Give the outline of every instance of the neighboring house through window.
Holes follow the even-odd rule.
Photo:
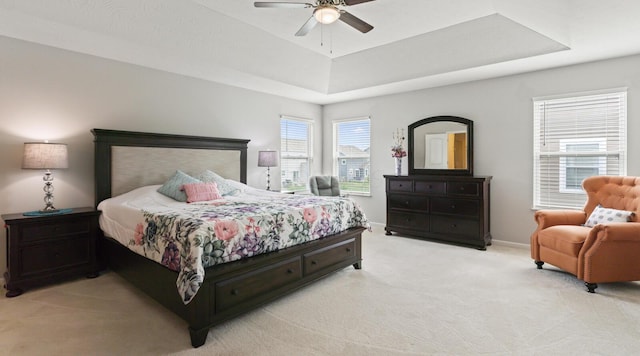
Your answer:
[[[370,195],[370,118],[358,118],[357,119],[337,120],[333,122],[334,134],[334,146],[333,175],[339,178],[341,192],[359,195]]]
[[[280,124],[281,128],[281,148],[280,153],[281,157],[280,161],[281,169],[281,190],[287,192],[307,190],[307,186],[309,178],[309,171],[311,164],[312,157],[311,153],[312,141],[312,120],[281,116]]]
[[[534,208],[582,208],[587,199],[580,183],[586,178],[597,175],[626,175],[626,123],[627,119],[626,104],[626,88],[567,97],[539,98],[534,99]]]

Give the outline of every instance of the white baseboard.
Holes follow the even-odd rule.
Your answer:
[[[519,243],[508,241],[500,240],[496,240],[492,239],[492,244],[503,246],[513,247],[516,248],[529,250],[531,245],[527,244]]]

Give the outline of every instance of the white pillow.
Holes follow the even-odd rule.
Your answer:
[[[634,212],[627,211],[608,208],[605,208],[600,205],[598,205],[587,220],[585,226],[589,227],[593,227],[598,224],[604,224],[614,222],[629,222],[633,216],[635,216]]]

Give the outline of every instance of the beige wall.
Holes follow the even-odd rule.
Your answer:
[[[525,244],[529,244],[529,237],[534,228],[532,205],[532,181],[533,129],[532,98],[536,97],[609,88],[628,87],[628,175],[640,175],[640,141],[634,139],[640,132],[640,55],[623,58],[468,83],[324,106],[324,156],[323,167],[327,172],[331,172],[331,120],[371,115],[372,148],[371,153],[372,197],[353,197],[366,207],[369,220],[385,223],[385,191],[383,175],[394,173],[394,160],[390,155],[390,148],[393,143],[391,132],[424,118],[441,115],[461,116],[474,121],[475,175],[493,175],[491,190],[491,231],[494,239]],[[407,173],[407,161],[405,157],[402,172]]]
[[[257,167],[257,150],[267,148],[279,149],[279,118],[281,114],[313,119],[318,127],[314,140],[317,152],[321,152],[321,106],[283,98],[90,56],[7,38],[0,36],[0,210],[1,214],[41,209],[44,205],[42,176],[44,172],[20,169],[23,142],[45,140],[67,143],[70,157],[69,169],[54,171],[55,207],[62,208],[94,205],[93,138],[90,129],[97,128],[250,139],[248,158],[248,184],[262,188],[266,186],[266,170]],[[4,274],[6,263],[5,230],[0,228],[0,273]],[[276,169],[272,171],[272,187],[279,187],[280,171]],[[313,169],[320,171],[321,160],[318,154]]]

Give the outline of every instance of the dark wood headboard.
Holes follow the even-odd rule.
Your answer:
[[[155,181],[149,182],[146,176],[144,183],[159,184],[184,165],[184,153],[187,152],[192,164],[198,160],[198,153],[202,150],[203,154],[207,151],[214,151],[224,155],[226,151],[230,153],[221,164],[224,169],[230,169],[234,172],[232,177],[246,184],[247,172],[247,147],[250,140],[196,136],[151,133],[98,129],[92,129],[95,146],[95,202],[96,206],[103,200],[111,197],[113,189],[113,180],[119,173],[114,171],[114,150],[130,147],[141,148],[182,149],[182,158],[176,158],[176,162],[171,162],[171,155],[163,154],[161,160],[163,165],[170,168],[155,177]],[[209,157],[209,162],[203,163],[201,170],[210,169],[216,171],[215,162],[212,166],[211,157]],[[135,174],[129,166],[126,173],[130,176]],[[143,156],[142,161],[149,164],[148,157]],[[141,172],[142,176],[148,172]],[[146,167],[140,167],[141,171]]]

